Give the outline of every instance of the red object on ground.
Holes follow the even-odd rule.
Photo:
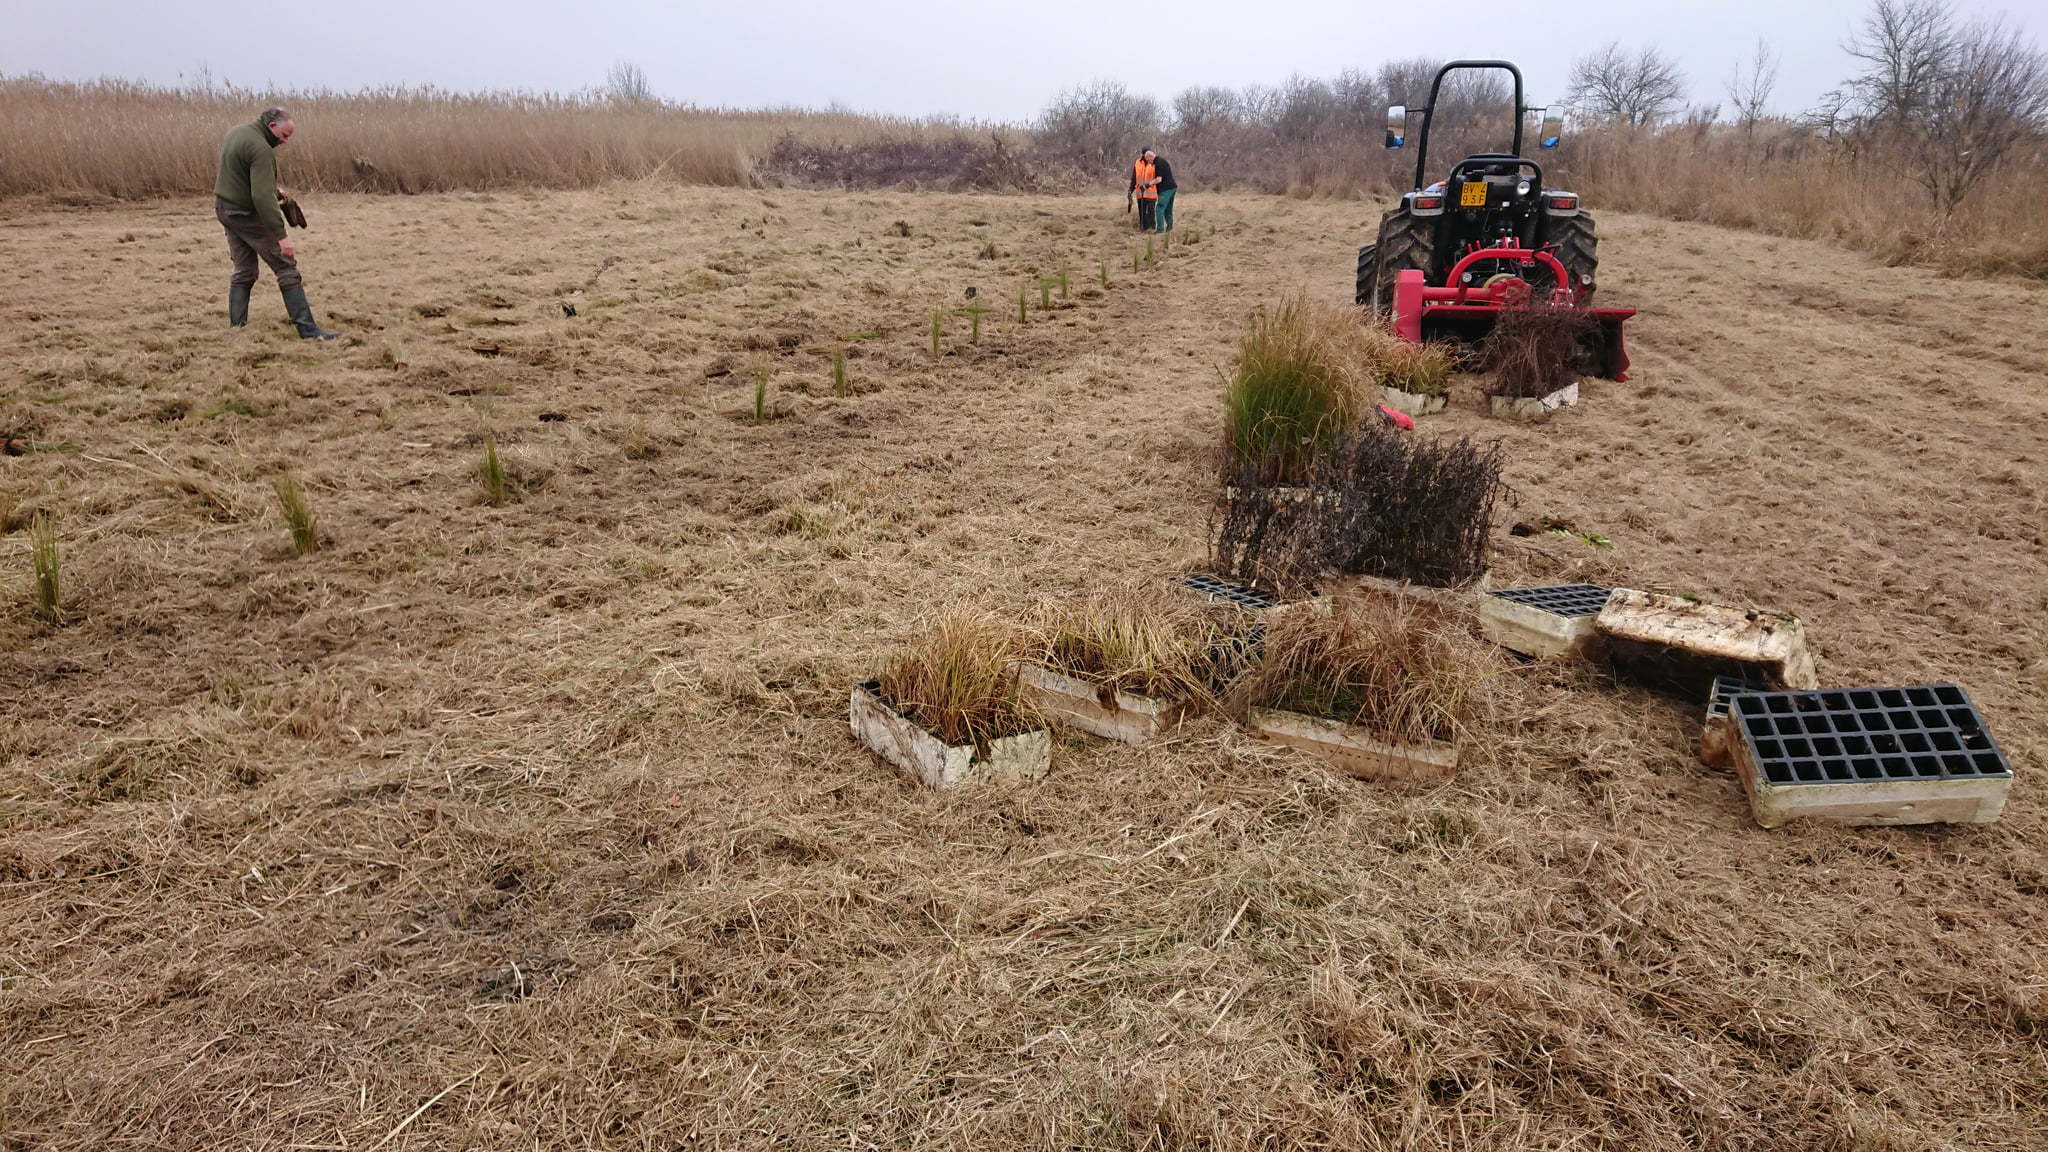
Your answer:
[[[1379,410],[1388,421],[1396,426],[1405,430],[1411,430],[1415,427],[1414,420],[1407,414],[1394,409],[1387,405],[1383,404],[1378,406]]]

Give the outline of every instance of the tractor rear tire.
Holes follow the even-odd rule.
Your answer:
[[[1579,298],[1581,304],[1590,304],[1597,281],[1597,237],[1594,219],[1582,211],[1576,216],[1553,219],[1549,232],[1549,246],[1553,246],[1553,253],[1565,269],[1574,289],[1583,293]],[[1548,288],[1547,276],[1540,288]]]
[[[1376,271],[1377,244],[1360,247],[1358,254],[1355,291],[1355,305],[1366,306],[1371,303]]]
[[[1434,220],[1415,217],[1404,208],[1386,213],[1383,217],[1376,246],[1377,256],[1371,303],[1375,316],[1385,316],[1391,312],[1397,273],[1415,269],[1427,275],[1433,262]]]

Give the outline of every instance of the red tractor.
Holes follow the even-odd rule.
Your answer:
[[[1471,349],[1487,334],[1503,310],[1534,305],[1578,308],[1594,321],[1581,347],[1583,374],[1625,381],[1628,364],[1621,325],[1635,310],[1588,307],[1596,286],[1597,240],[1593,218],[1582,210],[1576,193],[1545,186],[1541,164],[1520,155],[1525,117],[1540,113],[1540,149],[1556,148],[1563,130],[1561,113],[1523,106],[1523,78],[1514,64],[1495,60],[1458,60],[1440,68],[1430,87],[1430,104],[1413,110],[1397,105],[1389,108],[1386,147],[1404,147],[1408,115],[1420,114],[1414,189],[1403,196],[1400,207],[1383,215],[1376,243],[1358,250],[1356,302],[1390,318],[1395,333],[1410,341],[1443,340]],[[1514,135],[1511,153],[1478,153],[1454,163],[1445,179],[1424,187],[1431,119],[1447,74],[1459,69],[1503,69],[1513,77]]]

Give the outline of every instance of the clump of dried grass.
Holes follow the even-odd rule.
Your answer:
[[[1230,695],[1237,706],[1273,708],[1355,724],[1400,742],[1448,741],[1470,729],[1479,717],[1479,690],[1490,669],[1486,650],[1473,640],[1465,621],[1448,608],[1411,595],[1373,595],[1323,598],[1296,605],[1269,618],[1259,659]]]
[[[1233,469],[1252,469],[1259,484],[1298,484],[1335,439],[1356,424],[1366,407],[1365,389],[1372,384],[1371,374],[1356,353],[1360,327],[1346,311],[1314,304],[1302,292],[1253,312],[1239,341],[1236,368],[1225,384],[1224,447]]]
[[[1036,613],[1029,656],[1056,670],[1110,690],[1177,700],[1209,699],[1230,676],[1254,625],[1250,613],[1232,606],[1206,601],[1153,579],[1134,579],[1099,588],[1077,604],[1048,601]]]
[[[1480,363],[1489,376],[1484,388],[1487,395],[1522,398],[1546,396],[1573,383],[1583,368],[1583,341],[1594,329],[1595,321],[1582,310],[1567,306],[1533,306],[1504,310],[1479,347]]]
[[[1363,322],[1356,346],[1380,384],[1401,391],[1432,396],[1443,396],[1448,390],[1450,378],[1457,362],[1456,354],[1448,347],[1439,343],[1407,341],[1373,324]]]
[[[1026,637],[1015,624],[985,609],[959,605],[940,612],[889,662],[879,677],[882,701],[953,746],[971,744],[984,749],[990,741],[1039,728],[1039,717],[1017,696],[1015,663],[1026,647]]]

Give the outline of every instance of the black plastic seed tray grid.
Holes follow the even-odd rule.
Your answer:
[[[1732,708],[1754,763],[1771,785],[2010,777],[2009,763],[1992,738],[1965,690],[1951,683],[1900,687],[1747,693],[1733,697]]]
[[[1729,715],[1733,698],[1739,694],[1769,692],[1770,685],[1761,681],[1735,676],[1720,675],[1714,678],[1710,691],[1706,713],[1708,717]]]
[[[1184,576],[1178,582],[1184,586],[1200,593],[1255,611],[1270,609],[1276,606],[1277,601],[1272,597],[1248,587],[1210,575],[1197,573]]]
[[[1571,618],[1598,615],[1611,595],[1613,589],[1591,584],[1572,584],[1553,586],[1494,590],[1489,594],[1563,617]]]

